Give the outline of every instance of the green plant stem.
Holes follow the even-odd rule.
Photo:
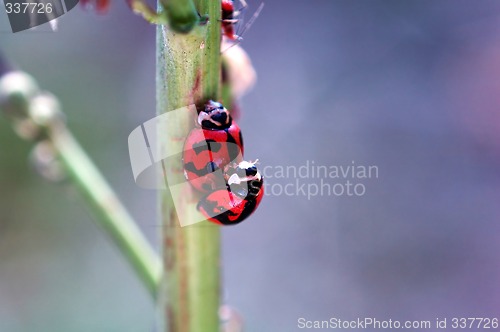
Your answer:
[[[206,26],[206,39],[204,51],[201,54],[201,61],[203,98],[204,100],[211,99],[217,100],[220,95],[221,58],[220,52],[221,34],[221,27],[220,23],[221,17],[221,7],[220,0],[195,0],[200,13],[204,13],[209,17],[209,21]]]
[[[97,224],[102,227],[115,243],[123,254],[128,260],[151,294],[155,299],[162,277],[161,261],[116,195],[65,126],[57,126],[47,132],[68,175],[86,200],[95,215]]]
[[[163,247],[165,286],[163,313],[165,320],[165,330],[169,332],[219,332],[218,310],[220,302],[220,230],[218,226],[206,221],[181,228],[169,192],[164,190],[160,195],[160,217],[163,228]],[[195,103],[201,103],[208,99],[218,99],[220,74],[220,1],[212,0],[200,0],[195,3],[201,16],[208,16],[209,20],[205,25],[196,27],[189,35],[178,34],[161,25],[157,29],[157,111],[158,115]],[[180,150],[192,125],[187,118],[168,124],[168,130],[161,133],[161,149]],[[177,183],[185,181],[182,169],[182,161],[178,159],[164,164],[164,170],[168,180]],[[176,206],[183,209],[183,215],[192,214],[193,218],[199,216],[196,207],[199,197],[193,191],[185,193],[182,207]]]
[[[168,19],[169,26],[173,31],[181,33],[187,33],[191,31],[199,22],[200,18],[192,0],[159,0],[167,15]]]

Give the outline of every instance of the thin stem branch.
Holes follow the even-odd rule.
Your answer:
[[[10,72],[6,71],[0,77],[0,110],[4,111],[12,120],[15,124],[24,123],[23,127],[30,128],[30,132],[18,131],[22,137],[36,140],[49,142],[54,148],[57,156],[72,183],[77,187],[96,217],[95,222],[103,228],[127,259],[151,294],[155,299],[162,277],[161,261],[114,192],[67,128],[60,113],[57,100],[51,95],[40,92],[36,83],[30,76],[22,72]],[[9,67],[0,63],[0,67]]]
[[[62,126],[49,131],[50,140],[55,148],[70,179],[86,200],[91,210],[95,214],[97,224],[104,229],[130,263],[152,296],[156,299],[158,287],[161,281],[162,275],[161,261],[145,238],[128,212],[101,174],[90,160],[72,135],[65,127]]]
[[[207,24],[207,34],[204,52],[202,53],[201,64],[202,76],[203,98],[204,100],[213,99],[217,100],[220,95],[221,62],[220,48],[221,40],[221,27],[220,23],[221,17],[221,9],[220,1],[209,1],[197,0],[197,5],[200,13],[205,13],[210,18]]]

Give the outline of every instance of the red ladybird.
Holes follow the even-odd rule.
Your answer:
[[[183,161],[185,177],[191,184],[196,189],[201,192],[206,193],[225,186],[222,170],[231,162],[241,162],[243,154],[243,141],[240,129],[237,124],[233,121],[226,108],[224,108],[219,102],[209,101],[199,113],[198,118],[198,123],[199,127],[194,128],[189,134],[184,144]]]
[[[226,169],[227,184],[226,188],[216,190],[204,196],[198,204],[198,209],[209,221],[223,225],[234,225],[241,222],[254,212],[259,205],[264,195],[263,178],[256,168],[255,163],[243,161],[234,166]]]

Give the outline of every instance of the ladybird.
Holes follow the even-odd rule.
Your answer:
[[[243,161],[233,166],[226,167],[226,188],[216,190],[204,196],[199,202],[197,206],[199,211],[210,221],[222,225],[234,225],[243,221],[256,210],[260,203],[264,194],[263,178],[254,163]]]
[[[226,108],[219,103],[214,101],[208,101],[198,115],[197,127],[191,130],[184,144],[183,157],[184,175],[194,188],[203,193],[206,193],[224,186],[224,180],[221,174],[218,170],[222,171],[229,163],[242,161],[244,151],[242,134],[238,125],[233,121]]]

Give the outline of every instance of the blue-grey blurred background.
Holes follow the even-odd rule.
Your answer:
[[[377,165],[380,177],[363,181],[367,192],[361,197],[267,195],[258,211],[244,224],[223,230],[224,301],[244,314],[247,332],[295,332],[300,316],[309,320],[366,317],[399,320],[433,320],[437,317],[499,317],[500,298],[500,2],[493,0],[332,0],[298,1],[268,0],[261,16],[244,37],[243,47],[249,52],[259,76],[256,88],[242,100],[243,113],[239,122],[245,137],[247,158],[261,160],[261,166],[299,166],[311,161],[318,165]],[[6,119],[0,117],[0,332],[152,331],[155,320],[155,305],[120,255],[92,222],[91,215],[71,186],[49,184],[34,173],[27,160],[32,146],[16,137]],[[137,126],[155,115],[155,29],[129,12],[124,1],[115,1],[108,15],[102,17],[77,8],[61,18],[58,33],[39,31],[10,34],[5,13],[0,14],[0,49],[19,66],[36,77],[41,86],[60,97],[70,127],[125,202],[149,239],[157,246],[158,232],[155,193],[137,188],[132,178],[127,148],[127,135]],[[286,184],[296,179],[266,179],[269,184]]]

